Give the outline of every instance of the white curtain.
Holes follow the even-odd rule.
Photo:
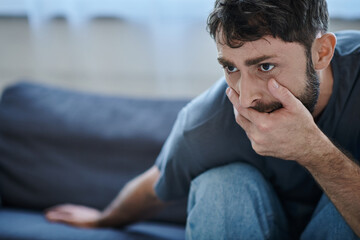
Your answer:
[[[78,25],[83,23],[94,17],[101,16],[117,17],[129,20],[142,21],[167,21],[205,19],[212,7],[215,0],[0,0],[0,15],[26,15],[29,19],[31,24],[35,26],[43,23],[55,16],[62,16],[66,18],[71,25]],[[360,19],[360,0],[327,0],[331,17],[350,19]]]

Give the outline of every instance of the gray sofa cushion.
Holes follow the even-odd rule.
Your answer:
[[[154,161],[171,129],[179,110],[186,104],[187,100],[155,100],[102,96],[28,83],[21,83],[5,89],[0,104],[0,194],[3,206],[41,210],[57,204],[69,202],[103,209],[116,195],[126,182],[153,165]],[[185,222],[185,200],[170,208],[166,209],[156,219],[173,222]]]
[[[184,228],[176,225],[162,223],[144,222],[134,224],[121,229],[84,229],[76,228],[62,224],[54,224],[47,221],[41,213],[33,211],[15,210],[2,208],[4,209],[0,209],[0,239],[15,240],[88,240],[120,240],[124,239],[129,240],[180,240],[184,239],[185,233]]]

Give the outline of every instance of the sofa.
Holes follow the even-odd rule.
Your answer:
[[[55,205],[65,203],[81,204],[103,210],[127,182],[153,165],[157,155],[169,133],[180,109],[186,104],[189,100],[152,99],[110,96],[77,91],[23,81],[6,88],[1,95],[0,112],[0,239],[39,239],[43,240],[92,239],[100,240],[104,239],[184,239],[184,226],[186,219],[186,198],[170,204],[157,215],[143,221],[121,228],[82,229],[59,223],[49,223],[44,216],[44,210]]]

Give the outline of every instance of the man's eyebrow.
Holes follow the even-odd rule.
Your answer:
[[[265,55],[251,59],[248,59],[245,61],[245,65],[249,67],[250,66],[256,65],[268,59],[276,57],[275,55]],[[217,59],[220,64],[224,66],[235,66],[235,64],[233,62],[222,57],[220,57]]]
[[[218,61],[221,65],[226,66],[235,66],[235,64],[229,60],[224,59],[226,58],[220,57],[216,59],[218,60]]]
[[[275,56],[268,55],[265,55],[251,59],[249,59],[245,61],[245,65],[249,67],[250,66],[256,65],[268,59],[275,57]]]

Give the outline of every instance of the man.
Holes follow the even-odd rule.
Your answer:
[[[52,221],[60,221],[83,227],[120,226],[139,220],[172,200],[189,195],[187,227],[186,232],[188,239],[322,239],[357,239],[360,234],[360,169],[355,161],[360,159],[360,69],[360,32],[345,32],[335,35],[327,32],[328,20],[327,8],[325,0],[272,1],[268,0],[216,0],[214,11],[208,17],[208,27],[217,44],[219,63],[224,67],[226,82],[221,80],[205,93],[194,100],[180,112],[173,129],[153,167],[126,185],[117,198],[102,212],[82,206],[66,205],[56,207],[47,212],[47,218]]]

